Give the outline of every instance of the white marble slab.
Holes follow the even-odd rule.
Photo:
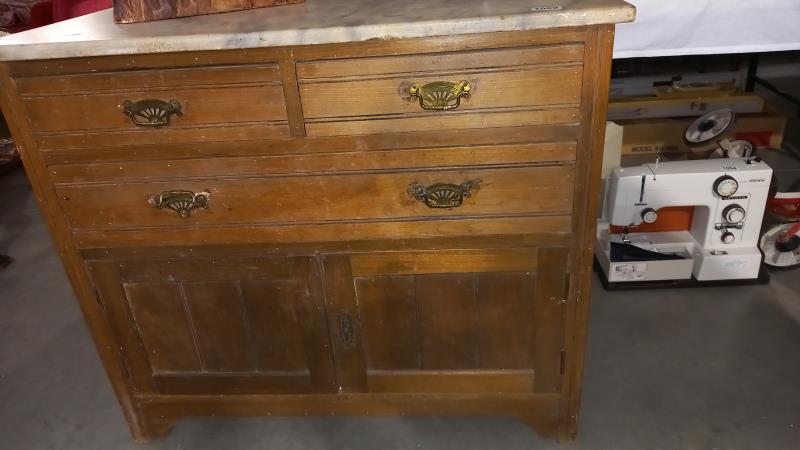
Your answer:
[[[40,28],[0,38],[0,60],[8,61],[90,56],[152,53],[318,44],[473,33],[522,30],[625,22],[632,21],[635,15],[635,8],[621,0],[309,0],[301,4],[133,24],[114,24],[110,9]]]

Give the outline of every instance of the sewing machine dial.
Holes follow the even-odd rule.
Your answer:
[[[713,189],[715,193],[721,197],[725,198],[729,197],[733,195],[737,192],[738,188],[738,182],[732,177],[727,175],[723,175],[716,180],[713,185]]]
[[[737,204],[733,204],[726,206],[722,213],[723,218],[727,223],[732,224],[738,224],[744,221],[746,216],[746,212],[744,208]]]

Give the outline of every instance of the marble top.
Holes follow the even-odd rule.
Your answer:
[[[115,24],[109,9],[40,28],[0,38],[0,60],[7,61],[74,57],[230,49],[351,42],[375,39],[408,38],[473,33],[523,30],[627,22],[634,20],[635,7],[621,0],[307,0],[299,4],[132,24]]]

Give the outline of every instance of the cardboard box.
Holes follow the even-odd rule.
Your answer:
[[[608,119],[614,121],[634,119],[680,117],[697,117],[710,111],[720,109],[729,109],[738,114],[755,113],[764,112],[764,99],[758,95],[747,93],[727,93],[713,92],[709,94],[696,94],[690,97],[677,95],[658,96],[617,100],[612,100],[609,104]]]
[[[717,147],[713,144],[702,148],[691,148],[684,141],[684,133],[686,129],[697,117],[684,118],[644,119],[615,121],[624,127],[622,155],[647,154],[668,158],[682,156],[704,158]],[[761,113],[759,114],[738,115],[733,133],[729,133],[729,139],[745,139],[751,141],[758,149],[771,148],[781,148],[786,122],[785,116],[773,113]]]

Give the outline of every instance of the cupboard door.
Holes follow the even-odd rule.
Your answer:
[[[564,308],[567,280],[567,249],[558,247],[491,250],[392,252],[346,256],[329,256],[324,259],[328,321],[337,327],[332,333],[343,390],[354,392],[419,392],[446,393],[473,392],[500,393],[558,393],[561,384]]]
[[[302,257],[272,257],[268,258],[232,258],[116,261],[96,261],[88,263],[102,304],[124,343],[122,358],[137,388],[142,391],[171,394],[182,393],[257,393],[332,392],[337,387],[324,311],[320,277],[315,259]]]

